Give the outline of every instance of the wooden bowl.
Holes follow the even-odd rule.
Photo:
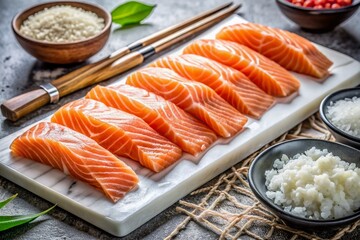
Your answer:
[[[58,64],[65,64],[81,62],[92,56],[102,49],[109,37],[111,28],[111,15],[103,8],[92,4],[79,2],[67,1],[60,1],[58,2],[49,2],[33,6],[21,12],[15,16],[12,22],[12,28],[16,38],[22,47],[30,54],[41,61]],[[52,7],[57,5],[67,5],[84,9],[84,10],[93,12],[104,19],[105,28],[100,33],[84,40],[65,43],[54,43],[37,40],[24,36],[20,32],[20,28],[24,20],[26,20],[29,16],[46,8]]]

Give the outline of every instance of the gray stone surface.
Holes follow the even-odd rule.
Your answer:
[[[0,14],[1,18],[0,29],[0,102],[15,96],[35,87],[42,83],[47,82],[61,74],[79,67],[79,65],[70,65],[60,66],[42,63],[27,54],[16,41],[11,30],[10,23],[13,17],[17,12],[38,2],[43,2],[38,0],[23,1],[19,0],[0,0]],[[360,61],[360,12],[358,11],[352,18],[332,32],[320,34],[307,33],[303,31],[283,16],[276,7],[275,1],[265,0],[243,0],[243,7],[239,10],[239,14],[250,21],[284,29],[295,32],[315,42],[351,56]],[[205,1],[197,0],[145,0],[149,3],[156,3],[157,7],[151,17],[144,22],[141,26],[123,29],[113,26],[112,36],[104,49],[84,64],[94,61],[129,43],[165,27],[176,23],[222,3],[222,0],[209,0]],[[114,237],[69,213],[59,208],[57,208],[49,214],[28,225],[0,233],[0,239],[110,239]],[[18,192],[18,197],[6,207],[0,210],[1,215],[25,214],[38,212],[51,206],[52,204],[0,176],[0,199],[4,199]],[[124,239],[161,239],[167,236],[185,217],[176,213],[175,204],[129,235]],[[48,105],[18,121],[14,123],[8,121],[0,116],[0,139],[30,124],[40,120],[51,114],[60,106],[75,99],[82,97],[91,88],[87,88],[63,98],[57,105]],[[185,231],[178,235],[178,239],[217,239],[215,234],[195,224],[190,224]],[[110,11],[123,1],[110,1],[101,0],[95,1]],[[360,229],[348,234],[345,238],[360,239]],[[51,70],[53,75],[47,76],[39,74]],[[109,80],[105,84],[113,80]]]

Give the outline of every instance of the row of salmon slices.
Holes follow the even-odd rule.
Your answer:
[[[10,148],[15,155],[35,160],[59,169],[103,191],[109,198],[115,202],[122,198],[126,193],[137,186],[139,180],[135,172],[115,155],[129,158],[138,162],[143,166],[155,172],[159,172],[177,161],[185,152],[196,156],[210,147],[219,137],[230,138],[242,131],[249,117],[259,119],[276,102],[276,98],[290,96],[298,91],[300,83],[288,70],[310,75],[320,80],[324,80],[332,63],[309,41],[292,33],[251,23],[226,26],[218,33],[215,40],[205,39],[197,40],[186,47],[181,55],[165,57],[131,74],[126,80],[126,84],[108,87],[96,86],[82,99],[71,102],[59,109],[52,117],[50,122],[41,122],[14,140]]]

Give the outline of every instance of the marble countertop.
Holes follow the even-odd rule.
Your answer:
[[[0,15],[2,19],[0,26],[0,54],[0,102],[15,96],[57,77],[80,65],[65,65],[61,66],[43,63],[38,61],[24,51],[16,41],[11,29],[10,22],[17,12],[41,1],[35,0],[22,1],[18,0],[11,1],[0,1]],[[319,34],[305,32],[284,17],[277,8],[275,1],[261,0],[244,0],[240,1],[243,5],[238,14],[250,21],[284,29],[300,34],[312,41],[348,55],[360,62],[360,10],[352,18],[331,32]],[[156,3],[157,7],[154,12],[142,25],[130,28],[118,29],[114,25],[110,39],[103,50],[83,64],[95,61],[109,54],[119,48],[140,38],[221,4],[223,0],[209,0],[205,1],[197,0],[187,1],[167,0],[147,0],[146,3]],[[0,233],[0,239],[113,239],[113,236],[59,208],[55,208],[51,213],[28,225]],[[4,199],[18,192],[18,197],[7,206],[1,210],[1,215],[10,215],[35,213],[50,207],[50,203],[9,181],[4,178],[0,177],[0,199]],[[175,204],[124,238],[127,239],[161,239],[169,235],[174,229],[177,224],[183,220],[184,216],[177,214],[175,210]],[[46,106],[14,123],[0,117],[0,139],[51,114],[62,105],[85,95],[91,87],[89,87],[61,99],[59,103]],[[181,235],[181,239],[216,239],[217,235],[199,226],[189,225],[186,231]],[[123,1],[111,1],[100,0],[90,1],[101,5],[110,11]],[[360,235],[360,230],[356,230],[347,236],[355,239]]]

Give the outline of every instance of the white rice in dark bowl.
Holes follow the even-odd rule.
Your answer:
[[[360,138],[360,98],[355,96],[352,98],[347,98],[334,102],[330,102],[330,104],[326,110],[326,116],[332,124],[336,126],[336,127],[352,136]]]
[[[277,205],[281,206],[285,211],[297,216],[313,219],[318,219],[327,220],[340,218],[351,214],[360,208],[360,169],[353,163],[342,161],[339,157],[334,155],[326,149],[321,150],[314,147],[304,153],[298,154],[291,158],[285,155],[280,159],[276,159],[271,170],[265,171],[267,191],[266,195]]]

